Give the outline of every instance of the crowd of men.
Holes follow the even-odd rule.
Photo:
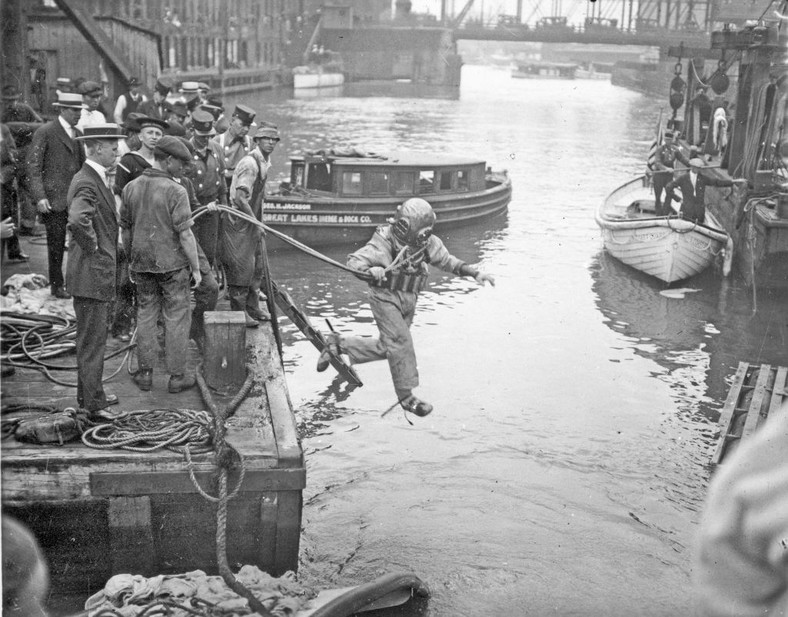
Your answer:
[[[163,329],[164,352],[169,392],[177,393],[196,384],[186,365],[190,338],[201,348],[204,341],[203,314],[216,307],[219,287],[213,271],[218,264],[226,270],[231,309],[244,311],[248,328],[271,318],[261,301],[263,236],[258,226],[218,211],[217,205],[230,206],[261,221],[265,183],[279,135],[276,125],[265,122],[255,124],[255,110],[238,104],[227,118],[220,98],[210,96],[207,84],[183,81],[177,93],[165,78],[158,79],[148,99],[137,79],[131,78],[110,114],[102,106],[104,87],[96,81],[58,79],[56,118],[37,127],[21,153],[5,122],[42,123],[42,118],[20,100],[19,92],[10,87],[3,89],[2,146],[3,220],[20,218],[16,208],[27,200],[36,212],[22,212],[22,227],[32,227],[38,219],[46,231],[50,292],[55,298],[73,301],[77,329],[78,405],[92,414],[118,402],[117,396],[104,392],[102,382],[105,347],[109,335],[127,342],[136,328],[140,367],[133,380],[142,391],[151,390],[159,348],[159,329]],[[2,240],[10,259],[25,260],[12,224]],[[189,310],[193,292],[196,307]]]

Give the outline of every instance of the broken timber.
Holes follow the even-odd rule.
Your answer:
[[[747,438],[769,417],[777,414],[785,401],[788,401],[788,386],[786,382],[788,375],[788,367],[775,367],[765,364],[759,366],[740,361],[719,419],[720,435],[718,443],[711,460],[711,465],[718,465],[732,452],[740,441]]]

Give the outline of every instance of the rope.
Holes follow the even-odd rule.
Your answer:
[[[355,269],[339,262],[281,232],[266,225],[257,219],[231,207],[221,205],[217,205],[210,208],[204,206],[195,210],[191,220],[195,220],[204,214],[213,210],[224,212],[250,223],[258,227],[297,249],[323,262],[350,273],[362,280],[369,282],[374,279],[368,272]],[[408,247],[404,247],[390,265],[383,270],[387,273],[400,265]],[[426,247],[422,247],[406,259],[412,260],[417,259],[426,251]]]

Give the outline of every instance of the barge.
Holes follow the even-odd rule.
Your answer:
[[[264,222],[273,228],[310,246],[363,242],[367,240],[378,226],[385,224],[402,202],[411,197],[422,197],[431,203],[437,216],[436,229],[476,222],[505,212],[511,197],[511,181],[506,172],[494,172],[486,168],[486,161],[469,157],[412,153],[389,153],[371,154],[329,151],[291,157],[291,180],[280,185],[279,190],[265,196]]]

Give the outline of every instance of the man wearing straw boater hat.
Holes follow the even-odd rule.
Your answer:
[[[248,133],[256,115],[256,111],[244,105],[236,105],[226,132],[220,134],[214,139],[223,151],[225,162],[225,180],[229,189],[236,166],[241,159],[252,151],[254,147]]]
[[[665,188],[666,194],[666,209],[670,212],[671,199],[681,203],[679,215],[683,218],[698,223],[703,223],[705,219],[705,187],[709,185],[719,187],[730,187],[735,184],[746,183],[746,179],[730,179],[718,177],[713,177],[707,172],[702,172],[706,166],[704,161],[697,156],[689,160],[689,170],[668,183]],[[675,194],[675,187],[681,191],[681,198]]]
[[[194,187],[197,201],[202,207],[212,202],[227,205],[227,188],[224,178],[224,159],[221,149],[211,138],[215,135],[213,115],[199,108],[193,113],[192,124],[194,134],[190,141],[194,148],[193,163],[187,174]],[[199,244],[205,252],[207,258],[213,266],[216,259],[220,216],[219,212],[211,212],[201,216],[195,223],[195,233]]]
[[[47,233],[48,272],[52,295],[62,300],[72,297],[64,290],[64,279],[62,269],[68,219],[68,203],[66,199],[70,182],[85,160],[83,147],[74,139],[81,134],[75,127],[82,111],[82,96],[78,94],[61,92],[53,105],[60,111],[56,119],[38,128],[35,133],[27,158],[27,170],[29,187]]]
[[[119,141],[123,136],[120,126],[116,124],[86,126],[84,134],[75,138],[85,144],[86,161],[72,180],[68,192],[68,229],[71,233],[66,278],[67,287],[72,295],[76,319],[77,393],[78,406],[93,414],[119,401],[115,394],[106,394],[102,384],[109,311],[116,292],[116,270],[118,227],[115,201],[107,171],[115,165]]]

